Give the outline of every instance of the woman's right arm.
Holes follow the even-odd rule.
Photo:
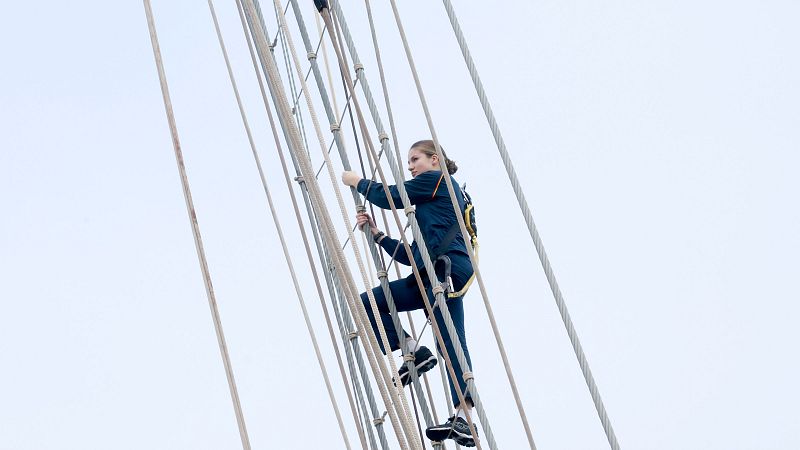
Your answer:
[[[365,213],[358,213],[356,217],[358,228],[363,229],[363,226],[369,224],[373,239],[381,246],[381,248],[391,256],[393,255],[395,260],[399,263],[406,265],[411,265],[408,257],[404,249],[402,249],[402,243],[398,240],[389,237],[384,233],[378,229],[373,219],[368,213],[364,212]]]

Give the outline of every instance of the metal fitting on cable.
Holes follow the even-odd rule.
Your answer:
[[[463,380],[466,382],[470,380],[474,380],[474,376],[472,372],[468,371],[463,373]]]
[[[403,357],[404,362],[411,362],[415,361],[415,357],[414,354],[410,353],[406,353],[408,354],[404,354]]]
[[[435,294],[443,293],[444,291],[444,289],[442,285],[440,284],[432,288],[432,292],[435,296]]]
[[[330,129],[332,132],[336,132],[340,130],[340,125],[337,123],[334,123],[330,124]]]
[[[359,337],[359,333],[357,329],[356,331],[355,331],[348,333],[348,339],[350,340],[354,340],[358,338]]]
[[[317,58],[317,56],[315,52],[308,52],[307,55],[308,60],[313,60]]]
[[[293,180],[301,184],[305,183],[304,177],[302,176],[296,176]]]
[[[364,67],[363,64],[359,63],[355,63],[357,64],[354,64],[354,69],[356,73],[360,70],[364,71]]]
[[[390,138],[388,136],[385,132],[380,132],[378,136],[380,142],[382,143]]]
[[[415,210],[414,206],[409,206],[404,208],[404,213],[408,216],[412,214],[414,214]]]
[[[385,278],[388,276],[388,272],[385,270],[380,270],[376,272],[378,273],[377,274],[378,278]]]

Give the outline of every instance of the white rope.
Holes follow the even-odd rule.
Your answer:
[[[144,0],[144,5],[164,103],[183,191],[198,256],[214,325],[237,421],[241,441],[243,449],[247,450],[251,448],[233,371],[216,300],[198,223],[185,168],[183,158],[163,64],[151,6],[149,0]]]

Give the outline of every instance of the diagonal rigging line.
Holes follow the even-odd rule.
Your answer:
[[[144,5],[163,98],[171,134],[180,177],[187,209],[189,215],[198,256],[214,325],[236,417],[243,449],[250,450],[251,447],[237,388],[224,334],[205,253],[185,167],[167,83],[166,76],[163,66],[150,0],[144,0]]]

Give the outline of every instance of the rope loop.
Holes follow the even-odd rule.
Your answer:
[[[380,270],[376,272],[378,273],[377,274],[378,278],[387,278],[388,274],[389,273],[385,270]]]
[[[389,139],[388,134],[384,132],[380,132],[378,136],[380,142],[383,143]]]
[[[364,205],[357,205],[356,208],[356,212],[359,213],[365,213],[366,211],[366,206]]]
[[[354,340],[358,338],[359,337],[359,333],[357,329],[356,331],[350,332],[347,336],[349,340]]]
[[[463,373],[463,378],[464,382],[466,382],[470,380],[474,380],[474,376],[472,372],[471,371],[467,371]]]
[[[384,412],[381,416],[381,417],[373,419],[373,424],[377,426],[382,424],[385,422],[385,418],[388,412],[389,411],[384,411]]]
[[[415,361],[415,357],[414,354],[410,353],[406,353],[408,354],[404,354],[403,357],[404,362],[411,362]]]
[[[404,208],[404,213],[408,216],[415,213],[415,207],[413,206],[409,206]]]
[[[299,182],[297,183],[301,184],[305,183],[305,180],[303,176],[296,176],[294,179],[294,181]]]
[[[330,128],[331,132],[335,132],[340,131],[340,125],[337,123],[332,123],[331,125],[330,123]]]
[[[360,70],[363,71],[364,69],[364,68],[363,64],[359,63],[355,63],[357,64],[354,64],[354,69],[356,73]]]
[[[310,60],[311,61],[316,59],[317,57],[316,53],[314,52],[308,52],[307,55],[308,60]]]
[[[445,292],[444,291],[444,289],[442,285],[440,284],[432,288],[432,292],[434,295]]]

